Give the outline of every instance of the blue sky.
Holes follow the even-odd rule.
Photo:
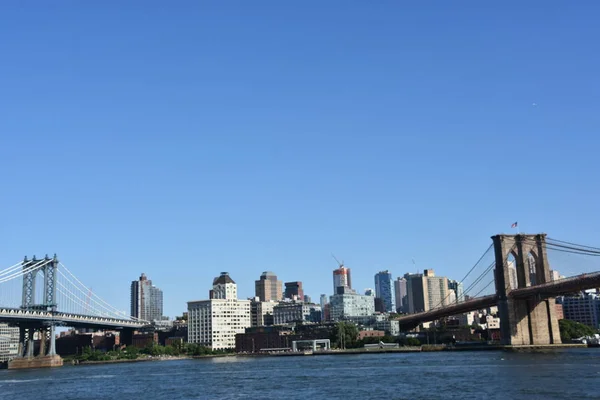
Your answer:
[[[440,274],[460,279],[490,243],[490,235],[511,231],[510,224],[518,219],[522,232],[545,232],[556,238],[598,245],[598,158],[600,118],[600,58],[597,49],[599,4],[592,1],[466,2],[266,1],[181,1],[174,5],[151,1],[42,2],[0,3],[0,268],[8,267],[26,255],[54,253],[83,281],[117,308],[128,309],[130,282],[144,272],[165,292],[165,313],[173,317],[186,309],[186,301],[206,298],[213,277],[228,270],[245,298],[254,294],[254,282],[264,270],[274,270],[283,281],[301,280],[313,299],[332,290],[333,252],[351,268],[355,288],[373,287],[373,274],[389,268],[395,277],[416,269],[433,268]]]

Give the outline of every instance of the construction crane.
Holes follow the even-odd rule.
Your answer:
[[[344,267],[344,265],[343,261],[341,262],[337,259],[333,253],[331,254],[335,261],[336,261],[340,268]]]

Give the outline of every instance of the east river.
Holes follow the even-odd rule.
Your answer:
[[[0,399],[144,399],[345,399],[600,399],[600,349],[567,349],[542,352],[517,353],[496,351],[480,352],[452,352],[285,357],[236,357],[79,366],[69,366],[53,369],[23,370],[0,370]]]

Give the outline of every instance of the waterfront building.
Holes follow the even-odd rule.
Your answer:
[[[384,331],[385,331],[386,334],[392,336],[396,336],[400,335],[400,326],[399,321],[395,320],[383,320],[375,322],[374,328],[377,330]]]
[[[600,297],[596,294],[583,292],[577,296],[559,297],[556,301],[562,304],[564,319],[575,321],[589,326],[595,329],[600,329]]]
[[[142,320],[151,322],[156,321],[161,321],[163,318],[163,292],[157,287],[153,285],[151,280],[148,279],[144,273],[142,273],[138,281],[132,281],[130,291],[131,316]]]
[[[310,322],[317,323],[321,321],[322,317],[322,311],[320,305],[311,304],[300,302],[281,302],[273,308],[273,315],[274,325],[280,325],[298,322]]]
[[[376,273],[374,278],[375,282],[375,287],[376,297],[380,299],[383,304],[383,308],[384,312],[394,312],[395,308],[394,293],[392,279],[392,274],[387,270]]]
[[[304,299],[304,294],[302,286],[302,282],[298,281],[292,282],[285,282],[285,288],[284,297],[287,299],[303,301]]]
[[[330,319],[333,321],[340,321],[352,317],[371,316],[375,311],[375,298],[372,296],[366,296],[357,294],[350,290],[331,296],[330,301]]]
[[[395,302],[396,312],[400,313],[404,313],[408,312],[407,282],[405,277],[400,277],[394,282],[395,290]]]
[[[19,341],[19,327],[10,327],[8,324],[0,323],[0,362],[8,361],[14,358],[18,355]]]
[[[237,286],[227,272],[222,272],[220,276],[214,279],[209,300],[195,301],[188,302],[188,342],[199,344],[209,347],[214,350],[221,349],[235,348],[235,334],[244,333],[245,329],[251,327],[251,300],[238,300],[237,295]]]
[[[266,302],[260,301],[259,297],[255,297],[251,302],[251,327],[266,326],[273,325],[274,322],[273,317],[273,308],[279,303],[274,301],[270,301]]]
[[[334,294],[345,291],[343,289],[352,289],[351,280],[351,270],[343,265],[339,265],[341,266],[333,271],[333,278]]]
[[[255,281],[255,296],[260,298],[261,301],[279,301],[283,298],[282,287],[282,282],[278,280],[276,275],[270,271],[264,271],[261,275],[259,280]]]

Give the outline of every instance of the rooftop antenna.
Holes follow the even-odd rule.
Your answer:
[[[415,260],[416,259],[412,258],[413,268],[415,268],[416,273],[418,273],[418,268],[417,270]]]

